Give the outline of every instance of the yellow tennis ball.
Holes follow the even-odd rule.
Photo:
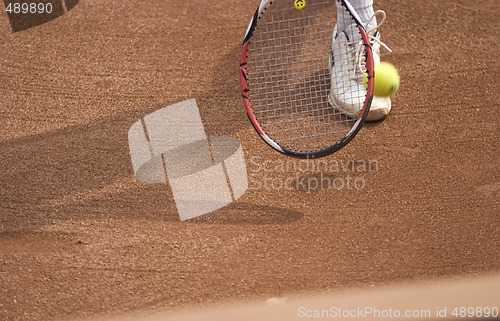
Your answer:
[[[379,65],[375,66],[374,73],[374,95],[383,97],[390,96],[392,97],[398,91],[400,81],[400,77],[397,70],[395,66],[387,62],[381,62]]]
[[[387,62],[381,62],[380,64],[375,66],[374,73],[374,88],[373,95],[378,96],[384,97],[388,96],[392,97],[397,91],[399,87],[400,79],[398,72],[394,65]],[[365,74],[363,81],[366,89],[367,86],[367,75]]]

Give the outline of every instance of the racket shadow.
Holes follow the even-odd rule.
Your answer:
[[[300,220],[304,217],[303,213],[293,210],[277,207],[240,202],[236,202],[214,212],[193,219],[186,222],[193,224],[221,224],[225,225],[229,224],[238,225],[275,225],[290,224]]]

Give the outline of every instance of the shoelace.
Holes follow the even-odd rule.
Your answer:
[[[365,71],[366,57],[362,54],[364,49],[363,40],[356,42],[351,42],[345,43],[352,48],[352,52],[355,52],[355,56],[351,58],[352,62],[355,65],[354,76],[351,78],[359,82],[363,81]],[[377,14],[381,14],[382,18],[380,22],[374,27],[368,30],[367,34],[371,44],[376,42],[385,48],[390,52],[393,52],[389,47],[378,38],[374,36],[378,28],[385,22],[386,18],[386,13],[382,10],[377,10],[373,15],[368,21],[365,26],[369,26],[373,19],[377,18]]]

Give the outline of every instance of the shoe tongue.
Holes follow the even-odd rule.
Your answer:
[[[357,24],[351,24],[351,25],[347,27],[344,31],[348,41],[351,42],[358,42],[362,40],[362,37],[359,31]]]

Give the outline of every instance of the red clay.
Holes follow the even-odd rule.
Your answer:
[[[500,8],[496,0],[468,1],[417,1],[375,0],[376,8],[385,9],[389,18],[381,30],[384,40],[394,51],[381,57],[397,66],[402,79],[400,90],[393,100],[393,110],[385,121],[366,125],[346,148],[327,158],[327,162],[374,161],[379,165],[370,171],[344,170],[324,172],[332,179],[364,179],[363,190],[326,188],[309,191],[302,186],[281,191],[251,189],[232,206],[188,222],[179,222],[168,186],[141,184],[134,179],[128,148],[127,130],[135,121],[159,108],[193,97],[197,99],[208,135],[238,136],[243,145],[250,175],[267,159],[279,164],[289,159],[266,147],[248,122],[239,92],[238,73],[239,51],[247,25],[259,1],[229,0],[210,2],[199,0],[81,2],[72,11],[52,21],[25,31],[12,33],[5,13],[0,14],[0,117],[0,309],[0,320],[36,320],[93,316],[105,313],[204,304],[236,299],[265,298],[291,292],[295,293],[454,276],[474,275],[500,270],[499,215],[500,183],[497,72],[500,68],[498,37]],[[299,176],[270,170],[258,174],[274,181]],[[307,181],[323,172],[301,172]]]

